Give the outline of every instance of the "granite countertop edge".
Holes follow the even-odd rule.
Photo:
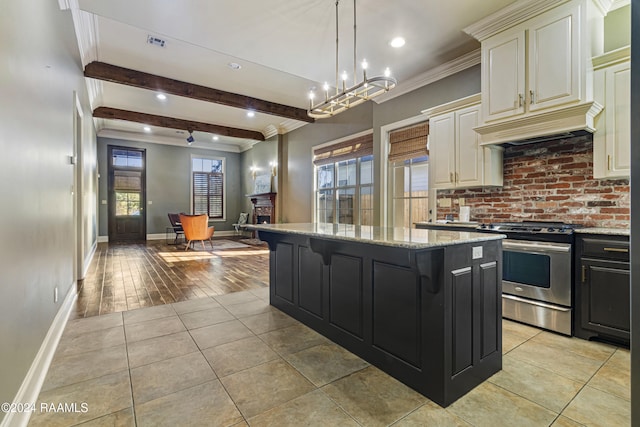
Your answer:
[[[611,228],[589,227],[583,228],[577,228],[573,231],[576,233],[585,234],[594,234],[609,235],[630,236],[630,229],[618,228]]]
[[[411,229],[412,233],[427,235],[436,240],[427,242],[417,241],[409,241],[389,240],[341,235],[332,234],[292,228],[288,229],[283,227],[283,224],[278,224],[280,228],[275,228],[273,223],[265,225],[247,225],[247,229],[253,229],[259,231],[266,231],[278,233],[302,235],[312,237],[316,237],[331,240],[346,241],[392,247],[411,249],[421,249],[481,242],[504,239],[507,236],[500,234],[490,234],[470,232],[462,232],[438,230],[425,230]],[[463,237],[461,234],[467,234]]]

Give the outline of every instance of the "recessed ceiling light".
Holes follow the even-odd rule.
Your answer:
[[[151,132],[151,128],[149,126],[145,126],[143,129],[144,131],[148,133]]]
[[[211,138],[215,141],[218,141],[219,139],[220,138],[216,135],[215,135]]]
[[[253,110],[249,110],[248,112],[247,110],[247,116],[249,117],[253,117],[255,116],[255,112]]]
[[[243,67],[239,64],[234,62],[230,62],[229,64],[228,62],[228,67],[234,70],[239,70]]]
[[[396,37],[390,41],[390,45],[395,48],[399,48],[405,45],[405,39],[402,37]]]
[[[157,99],[163,101],[167,99],[167,96],[166,95],[162,93],[158,93],[156,96]]]

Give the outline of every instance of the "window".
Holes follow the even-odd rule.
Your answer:
[[[192,157],[192,198],[193,214],[207,214],[210,218],[221,219],[225,218],[224,193],[225,184],[224,177],[224,159],[214,158],[200,158]]]
[[[390,173],[389,179],[391,203],[391,220],[390,224],[394,227],[413,227],[414,223],[428,221],[429,217],[429,158],[427,145],[428,123],[424,122],[389,132],[390,151],[388,156]]]
[[[364,225],[373,225],[373,144],[372,133],[360,137],[314,150],[314,163],[316,167],[316,222]]]
[[[115,196],[115,216],[141,216],[141,211],[142,173],[143,163],[143,153],[138,150],[131,150],[114,148],[112,151],[113,189]]]
[[[429,208],[428,185],[429,167],[428,156],[417,158],[398,161],[390,163],[392,186],[392,223],[394,227],[407,227],[411,228],[415,222],[427,222],[429,217],[428,212]]]

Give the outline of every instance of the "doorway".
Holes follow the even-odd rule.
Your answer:
[[[127,241],[146,241],[146,212],[144,208],[146,204],[146,150],[126,147],[108,145],[108,197],[109,201],[108,232],[110,242]]]

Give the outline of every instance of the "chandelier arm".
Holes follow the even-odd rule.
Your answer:
[[[356,52],[356,27],[357,29],[356,22],[356,0],[353,0],[353,14],[354,18],[353,31],[354,38],[353,55],[353,73],[354,85],[357,84],[357,73],[356,75],[357,68],[356,63],[357,59]]]
[[[335,6],[336,8],[336,43],[335,66],[335,80],[336,96],[339,92],[339,54],[338,56],[339,49],[339,41],[338,10],[339,0],[336,0]]]

